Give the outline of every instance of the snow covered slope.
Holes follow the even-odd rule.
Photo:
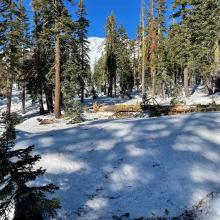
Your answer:
[[[61,201],[62,208],[59,212],[58,220],[70,219],[79,220],[112,220],[114,216],[121,216],[129,213],[130,217],[121,219],[132,220],[136,218],[155,216],[178,216],[186,209],[190,208],[211,192],[220,188],[220,113],[198,113],[181,116],[164,117],[149,119],[135,119],[89,122],[79,125],[68,125],[61,120],[55,124],[47,125],[39,125],[37,117],[33,117],[18,125],[17,147],[23,147],[35,144],[37,153],[42,154],[41,166],[47,169],[46,175],[38,180],[45,183],[52,182],[60,186],[60,190],[55,194]],[[204,219],[216,220],[215,215]],[[214,205],[219,205],[219,199]]]
[[[95,64],[101,56],[104,49],[104,43],[105,39],[103,38],[93,37],[89,37],[89,40],[88,38],[90,45],[89,43],[89,48],[90,52],[89,50],[90,63],[92,72],[94,71],[94,68]]]

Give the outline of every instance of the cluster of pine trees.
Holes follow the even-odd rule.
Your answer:
[[[11,113],[11,100],[13,86],[16,82],[22,90],[21,98],[22,102],[22,112],[25,113],[25,98],[27,92],[33,99],[39,103],[40,114],[55,112],[55,118],[61,117],[61,107],[67,111],[73,109],[74,105],[73,98],[79,96],[84,101],[85,90],[90,89],[95,98],[96,91],[103,92],[111,97],[115,97],[119,94],[129,96],[133,90],[142,91],[142,97],[159,95],[163,97],[179,95],[183,89],[186,98],[190,95],[189,86],[203,82],[209,94],[219,90],[220,86],[220,51],[219,47],[220,19],[220,6],[218,0],[172,0],[172,17],[167,19],[168,9],[168,0],[149,0],[147,5],[142,0],[140,23],[137,28],[137,37],[133,41],[129,38],[123,25],[118,26],[113,13],[107,17],[106,28],[105,50],[101,57],[96,64],[92,75],[89,64],[87,35],[89,24],[83,0],[79,1],[75,21],[70,10],[75,7],[72,0],[32,0],[33,21],[29,21],[23,0],[0,0],[0,8],[0,93],[7,97],[7,112]],[[46,100],[47,109],[43,108]]]
[[[73,98],[76,94],[80,94],[82,103],[84,100],[85,85],[90,81],[90,70],[89,63],[87,34],[89,23],[86,17],[87,16],[85,6],[83,0],[79,0],[75,21],[72,17],[73,12],[69,9],[74,9],[76,4],[71,0],[34,0],[30,1],[33,12],[33,21],[30,21],[25,8],[23,0],[0,0],[0,61],[1,89],[0,93],[7,97],[7,113],[11,113],[11,101],[13,85],[17,83],[22,90],[22,112],[25,113],[25,97],[27,92],[31,96],[33,100],[39,102],[40,114],[44,114],[46,111],[50,112],[54,112],[57,119],[61,114],[61,107],[70,109]],[[47,104],[47,111],[44,107],[45,100]]]
[[[191,96],[189,86],[203,83],[209,94],[220,90],[220,52],[219,48],[220,32],[220,4],[218,0],[172,0],[172,15],[167,19],[168,9],[168,1],[164,0],[149,0],[147,6],[142,0],[140,23],[137,29],[137,37],[133,40],[129,39],[123,27],[118,28],[113,14],[107,18],[106,29],[106,40],[105,51],[95,67],[95,71],[94,75],[97,89],[111,96],[116,96],[116,92],[126,93],[130,94],[131,90],[142,88],[142,96],[144,100],[148,96],[154,96],[159,95],[164,98],[167,96],[176,96],[181,94],[183,89],[185,97]]]
[[[123,25],[117,26],[116,20],[113,13],[107,17],[107,21],[105,29],[106,31],[105,50],[101,57],[96,64],[94,70],[94,80],[95,86],[97,90],[103,92],[111,97],[116,97],[119,91],[123,95],[129,95],[133,89],[135,80],[138,80],[136,76],[137,73],[136,68],[137,64],[135,55],[136,47],[135,42],[130,40]]]

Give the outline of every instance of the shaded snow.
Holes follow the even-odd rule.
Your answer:
[[[176,216],[182,213],[185,209],[190,208],[211,192],[219,192],[220,184],[220,113],[207,113],[189,114],[182,116],[165,117],[150,119],[103,120],[113,113],[86,113],[86,118],[91,120],[98,119],[98,121],[88,122],[77,125],[67,125],[65,120],[57,120],[56,124],[46,125],[39,125],[36,114],[37,106],[28,99],[27,104],[27,113],[23,116],[24,122],[17,126],[17,147],[26,147],[35,143],[35,152],[43,155],[39,165],[47,169],[46,175],[37,181],[45,183],[52,182],[60,186],[60,190],[55,194],[61,201],[62,208],[57,219],[92,220],[111,220],[113,215],[120,216],[126,213],[130,213],[130,219],[157,215],[165,217],[168,209],[170,216]],[[199,219],[204,220],[219,220],[220,197],[218,193],[215,198],[208,203]],[[190,98],[186,99],[187,104],[207,104],[213,101],[220,104],[220,95],[206,96],[201,85]],[[129,103],[138,103],[141,99],[137,93],[132,100],[126,99],[112,99],[105,97],[101,97],[96,101],[106,104]],[[12,110],[20,113],[21,103],[19,97],[20,92],[14,86],[13,91]],[[4,98],[0,102],[0,111],[5,110],[6,102]],[[158,98],[161,104],[168,104],[170,99],[162,101]],[[39,118],[52,118],[53,116],[46,115]],[[88,99],[89,106],[93,101]]]
[[[126,213],[130,213],[130,219],[155,215],[166,216],[167,209],[170,216],[176,216],[182,213],[186,208],[190,208],[197,203],[209,193],[216,190],[220,187],[220,113],[200,113],[181,116],[164,117],[152,119],[138,119],[88,122],[80,125],[67,125],[60,120],[57,124],[47,125],[38,125],[34,117],[17,126],[18,134],[16,147],[25,147],[31,144],[37,145],[35,151],[43,156],[39,165],[47,169],[46,175],[39,181],[44,182],[52,182],[60,186],[60,190],[55,194],[61,201],[62,208],[57,219],[92,220],[100,219],[105,220],[112,219],[113,215],[120,216]],[[219,199],[216,199],[211,207],[213,217],[207,218],[211,220],[217,220]]]

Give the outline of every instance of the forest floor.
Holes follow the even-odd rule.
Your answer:
[[[220,189],[220,113],[198,113],[181,116],[164,117],[151,119],[103,120],[88,122],[78,125],[68,125],[62,120],[52,125],[39,125],[37,117],[32,117],[16,127],[18,132],[16,148],[25,147],[34,144],[36,147],[35,152],[42,155],[42,159],[39,165],[47,169],[46,175],[37,181],[46,183],[52,182],[61,187],[56,196],[60,199],[62,208],[59,212],[59,219],[88,220],[96,220],[101,219],[106,220],[129,213],[129,218],[125,217],[121,219],[133,219],[142,217],[161,216],[178,216],[186,210],[190,210],[211,192],[217,193],[217,198],[214,202],[210,215],[219,216],[216,218],[206,217],[202,219],[213,220],[220,219],[220,203],[218,195]]]
[[[52,124],[44,125],[39,124],[36,108],[30,101],[26,104],[28,111],[23,117],[23,122],[16,126],[17,132],[16,148],[23,148],[35,144],[35,153],[39,153],[43,157],[38,165],[47,169],[45,176],[37,179],[36,184],[53,182],[61,188],[53,196],[60,198],[62,208],[58,211],[58,220],[124,220],[145,219],[159,216],[168,219],[179,216],[187,210],[193,210],[197,220],[220,220],[220,113],[197,113],[146,119],[137,118],[133,119],[109,120],[96,115],[93,119],[98,119],[75,125],[68,124],[63,118]],[[213,101],[213,97],[207,96],[199,90],[190,98],[203,104],[207,104]],[[18,93],[14,90],[13,105],[14,110],[18,111],[20,104]],[[1,100],[0,109],[4,107],[5,100]],[[49,114],[39,118],[53,118]],[[219,102],[220,98],[216,96],[214,101]],[[132,101],[137,102],[138,97]]]

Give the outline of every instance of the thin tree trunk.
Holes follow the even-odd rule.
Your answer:
[[[108,96],[113,97],[113,79],[112,72],[109,77],[109,83],[108,92]]]
[[[142,100],[144,103],[146,96],[145,81],[145,26],[144,21],[145,23],[144,18],[144,5],[142,2],[142,11],[141,15],[142,31]]]
[[[213,91],[211,83],[209,79],[207,78],[209,77],[205,77],[205,81],[204,85],[205,85],[206,92],[208,95],[212,95],[213,93]]]
[[[12,77],[11,79],[10,77],[8,80],[7,98],[7,105],[6,110],[7,114],[11,114],[11,110],[12,96],[13,81]]]
[[[39,91],[38,98],[40,111],[40,115],[44,115],[45,113],[43,102],[43,96],[42,91],[43,90]]]
[[[60,37],[57,33],[56,39],[55,50],[55,109],[54,107],[55,118],[60,118],[61,116],[61,108],[60,104],[61,96],[61,56],[60,41]]]
[[[116,78],[116,74],[115,72],[114,81],[114,96],[116,99],[117,93],[117,89],[116,86],[117,88]]]
[[[49,113],[53,113],[54,112],[53,101],[53,93],[52,88],[51,88],[47,87],[49,88],[44,89],[46,98],[47,108],[47,109]]]
[[[84,101],[84,91],[85,87],[84,89],[85,85],[84,87],[84,81],[85,80],[81,79],[81,103],[85,102]]]
[[[84,79],[86,74],[85,75],[85,70],[84,65],[85,67],[84,60],[84,44],[82,40],[81,47],[81,75],[82,73],[81,78],[81,103],[85,102],[84,101],[84,97],[85,83]]]
[[[188,65],[185,65],[184,70],[184,87],[185,97],[189,97],[190,96],[189,87],[189,70]]]
[[[156,96],[155,95],[155,82],[156,78],[155,80],[156,75],[156,71],[155,67],[152,67],[151,70],[152,84],[152,97]]]
[[[22,87],[22,114],[25,114],[26,107],[25,106],[26,93],[25,88],[25,84],[23,84]]]
[[[218,39],[216,42],[215,58],[216,67],[215,82],[215,91],[213,92],[220,92],[220,47]]]
[[[165,83],[163,79],[162,86],[162,97],[164,101],[166,97],[165,90]]]

